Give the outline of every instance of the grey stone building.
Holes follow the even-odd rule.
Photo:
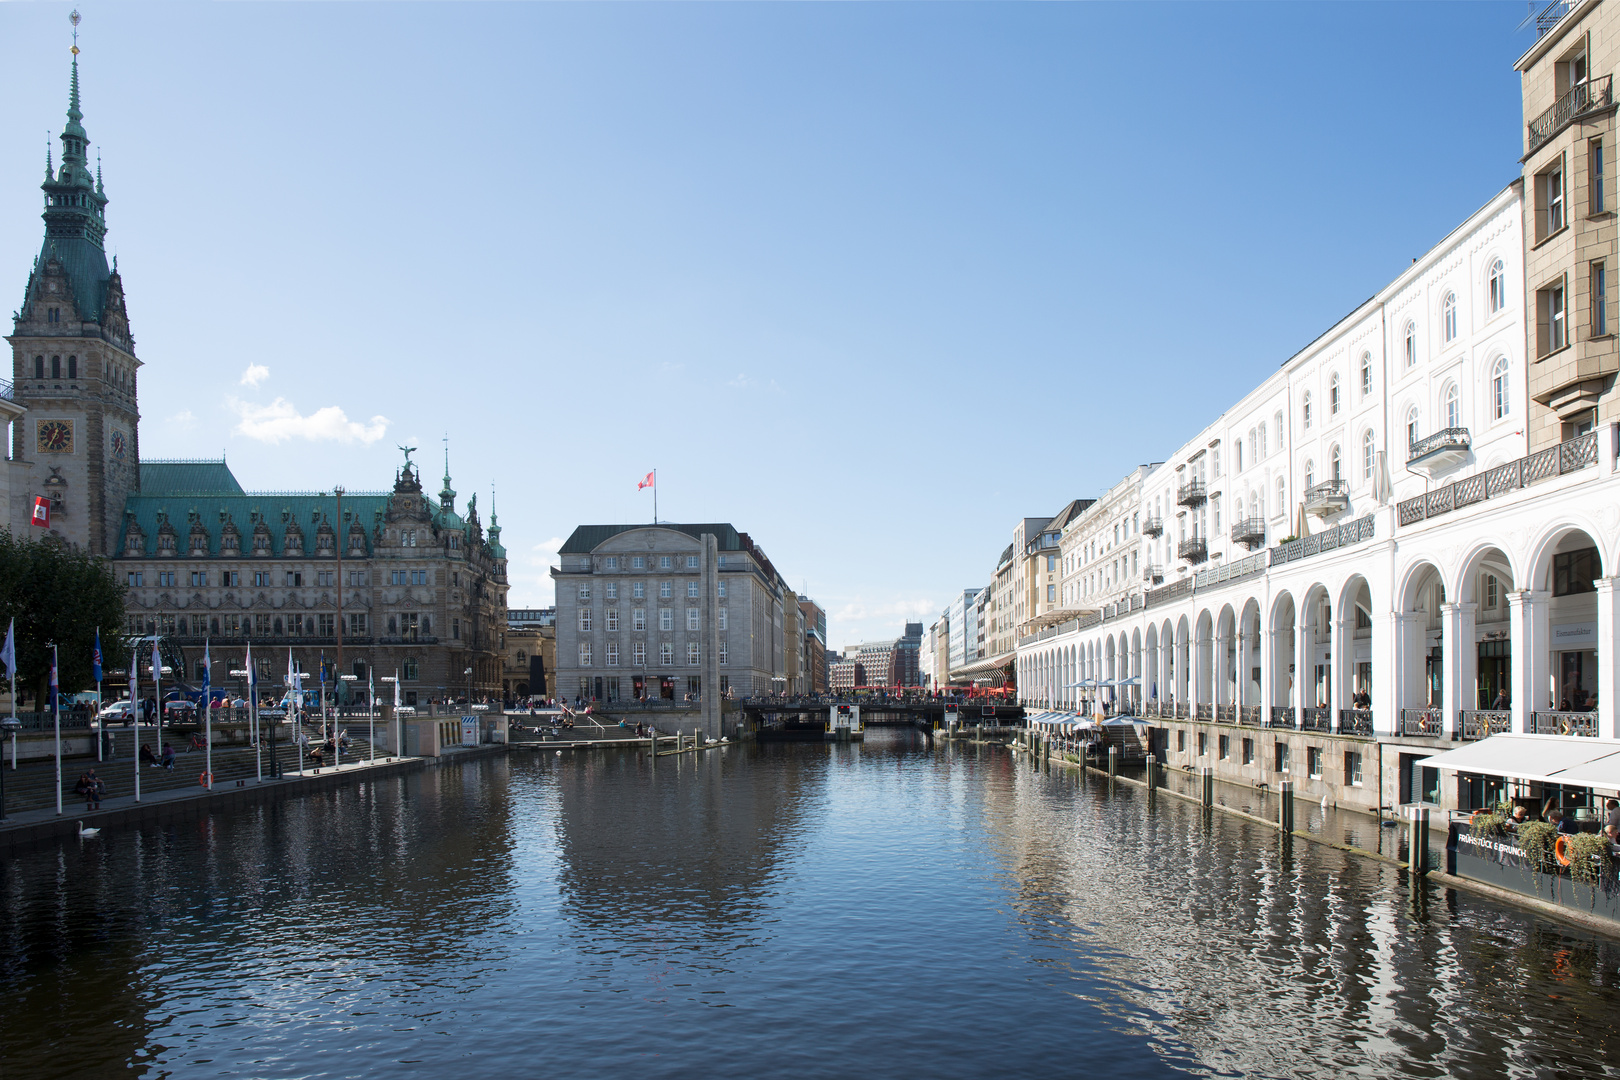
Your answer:
[[[654,525],[595,525],[578,527],[560,549],[560,565],[554,569],[557,633],[556,694],[569,700],[613,702],[652,699],[680,701],[701,696],[712,687],[735,696],[767,693],[784,678],[784,603],[798,603],[762,550],[730,524],[662,524]],[[712,565],[703,550],[706,535],[714,537]]]

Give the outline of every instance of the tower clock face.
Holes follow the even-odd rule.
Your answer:
[[[121,461],[125,459],[127,451],[127,444],[125,434],[116,430],[112,435],[110,444],[112,457],[116,460]]]
[[[37,451],[41,453],[71,453],[73,449],[73,427],[71,421],[61,420],[40,420],[37,427]]]

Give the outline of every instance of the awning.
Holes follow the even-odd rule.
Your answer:
[[[1502,733],[1463,747],[1416,761],[1414,765],[1442,770],[1502,776],[1517,779],[1580,786],[1620,789],[1620,741],[1582,737]]]

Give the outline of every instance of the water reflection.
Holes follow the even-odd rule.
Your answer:
[[[535,1073],[837,1077],[870,1072],[962,1077],[1016,1074],[1335,1076],[1601,1075],[1620,1068],[1606,1030],[1616,1013],[1616,946],[1473,897],[1437,892],[1399,870],[1135,788],[1060,770],[1037,772],[1002,749],[924,745],[915,735],[877,733],[865,745],[767,745],[651,762],[641,753],[523,756],[466,763],[211,819],[107,834],[0,862],[0,1066],[9,1076]],[[1327,818],[1314,827],[1336,831],[1359,826]]]

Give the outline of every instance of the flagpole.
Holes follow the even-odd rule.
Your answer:
[[[245,666],[247,670],[248,702],[250,730],[255,745],[257,782],[263,783],[263,766],[256,689],[256,675],[251,656],[251,640],[246,647]]]
[[[210,792],[213,787],[213,777],[211,765],[212,734],[211,723],[210,676],[211,661],[209,645],[209,639],[205,636],[204,671],[202,701],[205,717],[205,772],[208,779],[207,788]]]
[[[11,767],[14,772],[17,767],[17,739],[15,674],[16,670],[15,647],[15,618],[11,619],[7,640],[11,647],[11,654],[8,660],[11,694],[11,720],[13,721],[11,739],[12,758]]]
[[[656,467],[653,471],[654,505],[654,519],[653,524],[656,525],[658,520],[657,509],[657,502],[658,490],[656,484]]]
[[[96,741],[98,762],[103,762],[103,737],[102,728],[103,722],[100,715],[104,706],[102,695],[102,679],[101,648],[98,627],[96,634],[95,662],[94,667],[96,678],[96,707],[97,717],[95,737]]]
[[[134,764],[134,802],[141,802],[139,749],[141,745],[140,727],[138,666],[140,649],[138,641],[132,645],[132,653],[130,663],[130,700],[133,725],[134,743],[132,749]]]
[[[162,743],[162,735],[163,703],[161,693],[161,659],[158,646],[158,638],[154,635],[152,639],[152,662],[154,678],[156,711],[155,722],[155,752],[161,759]]]
[[[53,657],[51,672],[51,690],[54,734],[55,738],[55,767],[56,813],[59,817],[63,811],[62,789],[60,715],[58,680],[58,647],[52,643]]]
[[[373,765],[376,759],[375,748],[375,723],[374,668],[368,665],[368,739],[370,743],[370,761]]]

